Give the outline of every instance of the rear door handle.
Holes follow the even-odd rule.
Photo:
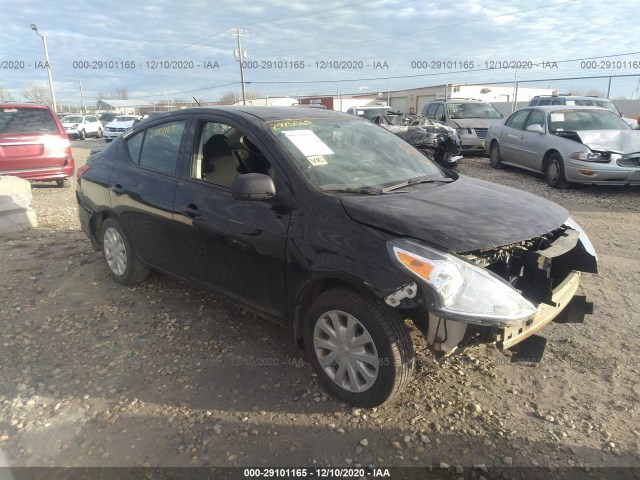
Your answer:
[[[193,204],[189,204],[182,207],[182,212],[189,217],[192,218],[198,217],[202,215],[202,213],[198,208],[197,206]]]
[[[115,184],[117,185],[113,185],[110,187],[113,192],[117,195],[122,195],[120,194],[126,193],[120,184]]]

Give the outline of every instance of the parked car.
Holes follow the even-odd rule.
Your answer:
[[[500,168],[503,163],[545,174],[548,185],[558,188],[564,188],[572,182],[607,185],[640,184],[640,133],[634,130],[617,115],[604,108],[560,105],[550,106],[528,107],[515,111],[503,123],[490,127],[487,137],[487,151],[490,156],[490,163],[493,168]]]
[[[102,124],[104,126],[112,121],[116,118],[122,115],[121,113],[117,112],[100,112],[95,115]]]
[[[62,124],[66,132],[69,137],[76,137],[83,141],[88,136],[94,136],[97,138],[103,137],[103,126],[96,116],[90,115],[79,115],[73,114],[65,116],[61,120]]]
[[[165,113],[167,112],[157,111],[151,111],[146,113],[141,117],[140,121],[145,121],[150,118],[154,116],[160,114]]]
[[[136,123],[140,121],[140,117],[136,116],[126,115],[122,115],[117,117],[111,122],[105,125],[103,135],[106,142],[110,142],[130,128]]]
[[[70,144],[67,135],[58,118],[50,107],[45,105],[4,102],[0,106],[0,175],[10,175],[29,180],[48,181],[56,181],[58,185],[68,187],[73,176],[75,167]]]
[[[487,129],[492,125],[499,122],[503,115],[490,103],[475,99],[452,99],[434,100],[425,104],[421,111],[421,115],[425,116],[434,123],[440,123],[455,128],[459,136],[463,152],[484,153],[484,146]]]
[[[439,124],[435,124],[425,117],[417,115],[394,113],[389,112],[382,117],[377,117],[374,122],[398,136],[409,143],[428,157],[447,169],[455,169],[463,157],[459,138],[455,130],[451,127]]]
[[[377,117],[381,117],[388,113],[395,112],[395,111],[392,107],[386,106],[375,105],[375,106],[370,105],[368,106],[351,107],[345,112],[348,114],[362,117],[373,122]]]
[[[634,129],[637,124],[637,121],[631,118],[624,117],[623,113],[618,108],[612,101],[606,98],[591,96],[559,95],[542,95],[538,96],[534,96],[529,102],[529,106],[559,105],[580,106],[595,106],[605,108],[619,116]]]
[[[414,350],[405,319],[411,319],[437,351],[452,352],[456,347],[481,333],[503,349],[512,347],[567,311],[579,322],[590,305],[581,297],[575,297],[581,272],[597,272],[597,257],[586,235],[562,207],[532,194],[447,172],[397,136],[369,122],[328,110],[285,107],[209,107],[173,111],[141,122],[90,157],[78,172],[77,195],[81,227],[97,250],[101,248],[109,274],[120,284],[142,282],[153,267],[214,291],[261,316],[290,327],[297,345],[305,347],[320,381],[338,399],[368,408],[388,401],[408,383],[414,366]]]

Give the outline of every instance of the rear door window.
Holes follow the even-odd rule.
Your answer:
[[[511,115],[507,120],[505,124],[507,126],[519,130],[523,130],[524,128],[525,121],[531,110],[526,109],[524,110],[518,111]]]
[[[142,167],[166,173],[175,173],[181,141],[185,126],[186,120],[167,123],[154,126],[136,134],[126,140],[126,146],[132,161]]]

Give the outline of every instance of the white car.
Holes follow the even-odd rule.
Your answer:
[[[112,141],[134,125],[139,120],[139,116],[127,115],[121,115],[105,125],[104,136],[105,141],[108,142]]]
[[[69,137],[76,137],[83,141],[88,136],[94,136],[97,138],[103,137],[103,126],[96,116],[88,115],[71,114],[66,116],[61,119],[61,122],[66,132]]]

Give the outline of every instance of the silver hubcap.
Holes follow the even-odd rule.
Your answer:
[[[104,232],[103,247],[106,260],[109,267],[115,275],[122,276],[126,271],[127,265],[126,250],[124,242],[120,234],[115,228],[110,227]]]
[[[491,151],[491,160],[494,165],[498,165],[497,164],[499,160],[499,155],[498,150],[495,146]]]
[[[342,388],[348,391],[357,393],[365,391],[372,387],[378,376],[380,363],[375,345],[371,336],[364,326],[353,316],[345,312],[335,310],[324,313],[316,322],[313,337],[315,353],[321,366],[330,379]]]
[[[548,170],[548,175],[551,182],[555,182],[558,178],[559,172],[559,167],[558,162],[554,159],[553,158],[550,162]]]

